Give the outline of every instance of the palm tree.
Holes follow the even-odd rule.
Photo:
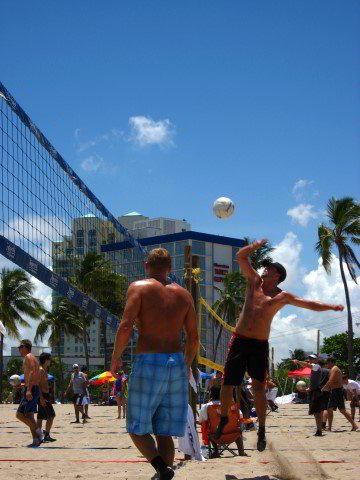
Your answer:
[[[45,311],[43,302],[33,296],[35,290],[35,286],[26,272],[18,268],[12,269],[3,268],[1,274],[0,303],[0,318],[4,326],[9,337],[20,339],[19,327],[25,328],[30,326],[23,316],[26,316],[31,319],[37,320],[43,315]],[[0,332],[0,379],[2,380],[3,372],[3,349],[4,335]],[[2,402],[3,390],[2,381],[0,381],[0,402]]]
[[[250,256],[250,260],[251,264],[256,271],[260,269],[263,265],[264,260],[265,261],[272,261],[272,259],[270,255],[268,255],[276,249],[272,247],[271,246],[268,242],[268,244],[263,245],[259,248],[251,253]],[[244,239],[245,245],[243,246],[246,246],[254,242],[255,240],[250,239],[249,237],[245,237]]]
[[[63,401],[64,374],[62,366],[61,353],[61,343],[62,335],[70,335],[79,336],[82,331],[82,326],[77,316],[76,318],[69,313],[69,305],[72,305],[64,298],[62,298],[57,300],[53,307],[52,312],[47,312],[38,325],[34,340],[35,344],[39,338],[42,341],[45,336],[50,332],[49,343],[53,350],[56,350],[58,356],[60,372],[60,381],[61,401]]]
[[[75,272],[74,282],[78,287],[82,291],[93,298],[112,313],[120,317],[123,311],[126,299],[126,294],[127,282],[125,277],[112,272],[110,263],[104,259],[103,255],[92,252],[88,252]],[[83,333],[84,349],[88,368],[87,328],[90,324],[91,316],[80,313],[83,317]],[[104,366],[106,370],[108,362],[107,355],[106,330],[106,324],[102,321],[102,328],[104,347]]]
[[[237,311],[243,304],[246,285],[245,277],[239,272],[230,272],[224,276],[224,290],[217,289],[220,293],[220,297],[211,308],[230,325],[234,325],[236,322]],[[223,325],[220,325],[220,327],[215,344],[213,348],[213,360],[215,363],[219,343],[223,329]],[[214,326],[218,326],[218,322],[216,322]]]
[[[343,263],[345,262],[350,276],[355,283],[357,283],[356,274],[354,264],[360,269],[360,264],[353,250],[349,244],[360,245],[360,204],[350,197],[345,197],[337,200],[333,196],[329,201],[327,207],[327,215],[332,225],[328,226],[324,224],[319,225],[318,230],[318,236],[319,240],[316,244],[315,248],[322,260],[325,271],[329,274],[331,273],[332,249],[334,243],[338,250],[341,276],[344,286],[348,317],[348,353],[349,377],[354,379],[353,356],[353,326],[349,293],[347,283],[345,276]]]

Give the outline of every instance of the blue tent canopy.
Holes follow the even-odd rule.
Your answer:
[[[200,377],[203,379],[208,379],[213,378],[216,374],[215,370],[213,373],[209,374],[200,371]]]
[[[50,374],[48,374],[48,380],[51,381],[55,381],[56,379],[55,377]],[[24,380],[24,374],[20,375],[20,381],[23,382]]]

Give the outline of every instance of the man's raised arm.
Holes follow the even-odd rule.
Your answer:
[[[263,238],[263,240],[259,240],[238,250],[236,257],[236,261],[239,263],[241,272],[246,278],[252,279],[259,276],[258,272],[252,267],[250,263],[248,258],[250,254],[264,245],[269,241]]]
[[[315,301],[311,300],[304,299],[288,292],[284,292],[286,297],[286,303],[294,306],[311,310],[319,312],[331,310],[336,311],[343,311],[345,306],[338,304],[328,304]]]
[[[127,300],[123,318],[121,321],[118,329],[116,335],[112,357],[112,366],[111,370],[114,377],[121,364],[120,357],[127,345],[132,332],[133,325],[139,314],[141,306],[141,297],[139,287],[133,284],[128,288]]]

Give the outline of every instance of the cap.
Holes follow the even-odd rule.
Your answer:
[[[307,357],[313,359],[317,359],[318,358],[317,355],[313,354],[311,354]]]
[[[79,365],[77,364],[73,364],[73,369],[78,368],[79,368]]]
[[[29,350],[31,350],[32,346],[32,342],[30,340],[26,339],[22,340],[21,340],[18,348],[22,347],[20,346],[24,346]]]
[[[283,282],[286,278],[287,274],[285,267],[281,264],[277,262],[272,262],[269,260],[265,260],[261,263],[264,267],[273,266],[277,271],[280,275],[280,279],[279,283]]]

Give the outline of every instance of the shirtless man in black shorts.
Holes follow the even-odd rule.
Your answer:
[[[46,352],[42,352],[39,359],[40,361],[40,397],[38,400],[37,429],[42,431],[42,423],[44,419],[46,422],[45,430],[43,431],[44,435],[44,439],[43,442],[53,442],[57,440],[50,436],[50,432],[52,427],[53,421],[56,415],[52,404],[51,397],[49,392],[48,373],[48,369],[51,363],[51,354]]]
[[[254,270],[249,261],[248,256],[253,252],[266,244],[268,240],[259,240],[250,245],[244,247],[237,252],[236,260],[240,265],[241,271],[248,281],[245,297],[245,303],[236,326],[235,332],[230,342],[230,347],[224,371],[224,379],[221,391],[221,418],[219,426],[215,435],[219,439],[228,420],[227,413],[231,404],[233,385],[241,385],[246,370],[252,379],[252,386],[259,425],[257,448],[260,452],[266,448],[265,425],[267,402],[265,392],[265,379],[268,366],[268,340],[270,333],[271,322],[276,313],[287,304],[320,312],[328,310],[341,311],[345,308],[341,305],[326,304],[300,298],[295,295],[278,288],[278,284],[286,279],[286,270],[280,263],[264,262],[264,271],[261,276]]]
[[[352,431],[356,431],[358,427],[347,410],[346,409],[344,397],[344,391],[342,381],[342,375],[340,369],[336,365],[336,361],[333,357],[328,357],[327,362],[328,368],[331,369],[330,376],[328,382],[322,387],[322,391],[330,390],[330,396],[328,404],[328,429],[330,432],[332,428],[333,416],[333,411],[338,408],[340,412],[349,422],[352,426]]]

